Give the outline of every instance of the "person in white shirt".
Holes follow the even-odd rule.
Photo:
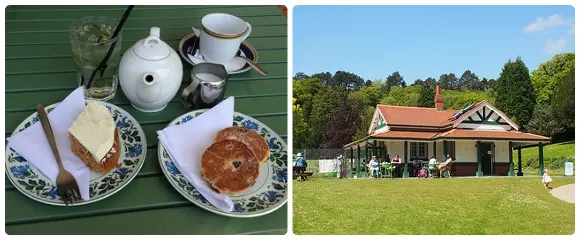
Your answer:
[[[436,164],[437,162],[436,158],[434,157],[436,156],[431,156],[433,157],[429,160],[429,164]]]
[[[378,176],[379,167],[379,163],[376,158],[376,156],[372,156],[372,157],[368,165],[369,167],[370,173],[371,171],[371,176],[376,177]]]
[[[341,169],[342,161],[342,155],[340,155],[335,159],[336,171],[336,175],[337,179],[340,179],[341,177],[341,173],[342,167]]]
[[[434,178],[435,174],[433,173],[436,173],[437,169],[437,161],[435,157],[436,156],[432,156],[432,157],[429,161],[429,169],[430,177],[433,178]]]

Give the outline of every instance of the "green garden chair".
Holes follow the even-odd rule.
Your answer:
[[[393,177],[393,167],[391,163],[385,162],[381,164],[381,171],[383,171],[383,173],[382,177],[394,178]]]
[[[429,164],[428,167],[428,171],[429,177],[433,177],[432,174],[433,172],[437,173],[438,171],[436,164]]]

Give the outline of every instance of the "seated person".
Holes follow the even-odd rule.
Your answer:
[[[447,154],[447,160],[443,163],[438,164],[438,166],[437,167],[441,175],[443,174],[443,171],[447,169],[452,161],[453,161],[453,159],[450,154]]]
[[[431,177],[434,177],[434,174],[433,174],[437,169],[437,161],[435,157],[436,156],[432,156],[432,157],[429,161],[429,171],[431,175]]]
[[[391,162],[394,170],[393,171],[394,175],[400,176],[399,175],[400,167],[397,166],[400,166],[401,162],[402,162],[398,154],[391,160]]]
[[[379,167],[379,163],[376,159],[376,156],[372,156],[372,157],[368,165],[369,169],[370,173],[371,171],[371,176],[376,177],[378,176]]]

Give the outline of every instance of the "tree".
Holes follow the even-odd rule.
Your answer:
[[[442,74],[439,79],[438,84],[441,88],[451,90],[458,90],[458,80],[454,73],[450,73],[448,74]]]
[[[422,85],[420,95],[418,101],[418,106],[423,107],[427,107],[431,108],[435,107],[434,101],[435,97],[435,88],[431,86],[427,85]]]
[[[476,75],[472,72],[470,70],[466,70],[462,75],[458,81],[458,89],[463,91],[467,90],[472,91],[480,91],[484,89],[477,75]]]
[[[536,105],[533,116],[529,122],[525,127],[528,132],[545,136],[553,136],[563,132],[564,128],[562,124],[558,121],[554,114],[550,105],[545,104],[543,105]]]
[[[386,78],[385,87],[386,92],[389,92],[393,86],[394,87],[399,86],[404,87],[403,84],[405,84],[403,78],[398,71],[394,72]]]
[[[536,99],[533,87],[530,78],[528,69],[519,56],[515,61],[509,60],[504,66],[497,83],[496,97],[496,106],[510,117],[521,126],[525,126],[529,121],[533,115]]]
[[[357,75],[349,72],[341,71],[337,71],[333,76],[331,80],[328,85],[332,87],[334,87],[343,90],[343,89],[349,92],[358,90],[362,87],[364,83],[364,79]]]
[[[574,68],[575,60],[575,53],[562,53],[554,56],[549,60],[539,65],[538,68],[532,71],[531,80],[533,85],[536,92],[537,97],[536,101],[538,104],[551,103],[551,99],[553,96],[553,92],[557,83],[555,76],[559,73],[565,71],[565,70]]]
[[[372,85],[363,87],[359,91],[353,92],[349,94],[349,99],[351,98],[350,95],[361,93],[361,99],[363,99],[365,106],[370,106],[374,107],[379,103],[383,96],[382,90],[382,86],[380,82],[374,82]]]
[[[311,115],[312,106],[314,97],[320,92],[326,88],[318,79],[314,78],[309,78],[311,79],[299,80],[301,81],[293,80],[293,91],[292,95],[296,100],[296,104],[300,105],[303,110],[303,112],[305,119],[309,119]]]
[[[410,85],[413,86],[417,86],[415,85],[422,86],[424,83],[424,81],[420,79],[418,79],[412,84]]]
[[[555,116],[558,121],[563,125],[568,128],[574,128],[575,124],[575,68],[571,68],[563,71],[555,75],[556,83],[552,99],[551,106]]]
[[[301,80],[308,79],[309,77],[309,76],[302,72],[297,72],[294,77],[293,79],[297,80]]]
[[[296,99],[293,97],[293,123],[292,121],[293,129],[292,133],[293,139],[293,147],[297,149],[308,148],[309,140],[311,133],[311,129],[305,118],[303,110],[300,105],[296,103]]]
[[[421,86],[410,86],[405,88],[401,87],[393,87],[381,101],[381,104],[395,105],[402,106],[418,106],[419,99],[421,90]]]
[[[325,89],[314,96],[313,104],[311,114],[309,121],[310,127],[313,129],[310,138],[311,143],[308,147],[314,148],[318,148],[323,145],[324,136],[327,129],[327,125],[331,118],[336,117],[340,118],[341,116],[336,114],[337,111],[341,106],[344,102],[346,98],[346,93],[332,88],[323,88]]]
[[[333,115],[325,126],[324,137],[321,147],[325,149],[336,148],[340,148],[351,141],[353,136],[357,131],[358,126],[361,120],[360,113],[364,108],[364,103],[359,100],[357,101],[352,101],[345,98],[341,100],[342,104],[339,105]]]
[[[430,86],[434,88],[436,86],[437,82],[434,78],[428,77],[429,78],[425,79],[424,84]]]
[[[317,73],[312,75],[311,78],[315,78],[319,79],[322,84],[327,85],[331,82],[332,78],[332,74],[328,72],[320,72],[322,73]]]
[[[372,81],[370,80],[366,80],[365,82],[365,86],[369,86],[372,85]]]

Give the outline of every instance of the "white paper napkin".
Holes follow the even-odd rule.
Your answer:
[[[71,150],[71,145],[68,131],[72,124],[83,110],[85,106],[84,89],[80,86],[70,94],[48,114],[48,116],[54,135],[59,153],[63,163],[64,168],[73,175],[79,187],[82,200],[89,200],[89,178],[90,170],[81,159],[78,158]],[[46,176],[55,183],[58,173],[58,166],[50,145],[42,127],[40,121],[34,124],[23,131],[7,139],[9,146],[42,172]]]
[[[213,144],[216,135],[220,130],[232,126],[232,122],[234,111],[234,97],[229,97],[220,103],[204,113],[183,124],[168,127],[157,132],[160,141],[179,170],[185,177],[208,201],[216,207],[224,211],[230,212],[234,210],[234,205],[232,200],[228,196],[220,194],[211,189],[201,175],[201,158],[205,150]]]

